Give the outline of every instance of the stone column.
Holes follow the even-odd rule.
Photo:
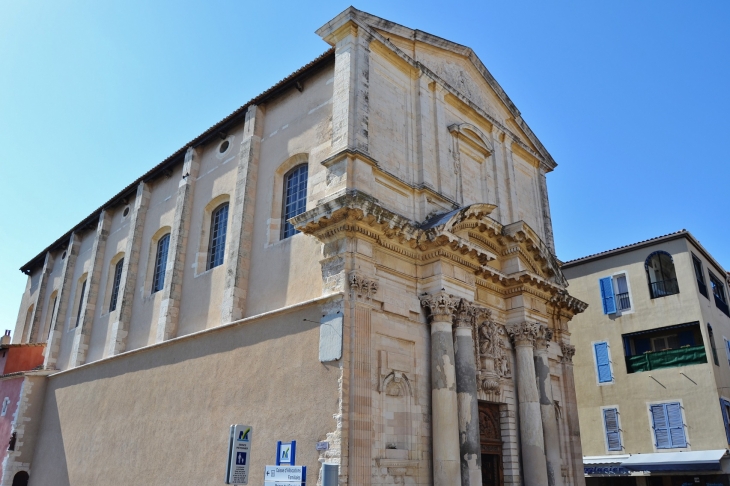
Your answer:
[[[546,172],[542,164],[539,170],[539,185],[544,228],[544,241],[553,254],[555,253],[554,238],[553,230],[552,226],[550,208],[547,187],[546,176]]]
[[[583,472],[583,459],[578,416],[577,400],[575,392],[575,384],[573,370],[573,357],[575,353],[575,346],[570,345],[565,343],[561,343],[564,388],[565,398],[565,404],[564,408],[567,420],[569,435],[568,441],[572,456],[570,462],[572,463],[573,481],[573,486],[585,486],[585,478]]]
[[[163,288],[158,320],[156,342],[162,342],[176,337],[179,318],[179,309],[182,290],[182,283],[185,266],[185,258],[190,222],[190,214],[195,184],[199,170],[199,163],[197,151],[189,146],[185,155],[181,179],[178,188],[173,223],[171,231],[165,277],[165,284]]]
[[[249,273],[253,234],[253,223],[256,194],[256,186],[263,121],[263,113],[258,106],[253,105],[248,108],[244,124],[243,139],[241,143],[235,191],[231,214],[231,228],[227,251],[225,284],[221,314],[221,323],[225,324],[240,319],[244,316],[249,285]]]
[[[458,401],[461,484],[465,486],[482,486],[479,421],[476,373],[475,348],[473,333],[474,321],[480,310],[462,298],[456,309],[454,321],[455,326],[454,345],[456,372],[456,386]]]
[[[131,213],[122,269],[116,309],[111,314],[110,319],[111,323],[109,336],[106,344],[105,357],[113,356],[125,351],[131,316],[140,257],[142,235],[147,209],[149,205],[150,195],[149,185],[141,181],[137,188],[136,195]]]
[[[548,344],[554,334],[552,330],[544,328],[535,340],[535,364],[540,403],[541,414],[546,452],[546,457],[548,481],[548,486],[563,486],[563,481],[561,470],[560,444],[557,421],[553,399],[551,378],[548,359]]]
[[[80,321],[74,332],[74,339],[69,364],[69,368],[75,367],[85,363],[96,306],[107,239],[111,223],[111,216],[106,210],[102,210],[98,221],[96,233],[91,252],[91,264],[88,272],[86,290],[81,306]]]
[[[533,356],[533,348],[536,337],[542,332],[543,325],[535,323],[524,322],[516,324],[510,324],[505,327],[515,347],[518,398],[520,425],[520,433],[523,469],[525,485],[532,486],[548,485],[544,438]]]
[[[44,367],[52,369],[55,368],[57,362],[67,309],[70,297],[71,288],[73,283],[73,275],[80,245],[80,237],[76,233],[72,233],[68,246],[65,252],[66,256],[64,260],[61,276],[61,285],[57,295],[57,304],[51,320],[49,336],[45,352]]]
[[[47,252],[45,258],[34,307],[29,328],[24,330],[24,333],[27,333],[22,343],[42,342],[44,336],[38,336],[41,326],[41,320],[43,301],[45,297],[47,285],[50,273],[52,272],[55,260],[51,252]],[[51,307],[47,311],[52,312]]]
[[[434,486],[452,486],[461,484],[457,396],[455,380],[454,351],[452,332],[452,316],[459,301],[442,291],[422,297],[420,303],[430,311],[431,331],[432,431],[432,438]]]

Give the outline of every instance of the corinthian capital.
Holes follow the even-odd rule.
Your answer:
[[[560,344],[562,353],[562,357],[561,361],[565,363],[572,363],[573,358],[576,349],[575,346],[563,343]]]
[[[546,327],[547,326],[542,326],[541,330],[538,333],[535,340],[535,346],[538,348],[546,348],[548,344],[552,339],[554,332],[553,330]]]
[[[534,346],[538,337],[544,333],[544,328],[545,326],[538,323],[524,322],[505,326],[506,330],[515,346],[524,345]]]
[[[454,315],[454,323],[456,327],[472,328],[476,317],[480,312],[480,308],[474,305],[465,299],[461,298],[458,303]]]
[[[451,322],[454,313],[459,303],[459,299],[452,296],[443,291],[444,290],[432,294],[421,296],[421,305],[429,310],[429,317],[431,321],[446,322]]]

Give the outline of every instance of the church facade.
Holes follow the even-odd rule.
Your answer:
[[[17,442],[32,485],[141,484],[222,484],[230,423],[249,424],[253,427],[249,482],[263,482],[265,465],[274,463],[277,441],[297,440],[297,463],[309,466],[309,484],[317,483],[320,460],[339,464],[340,485],[583,485],[584,480],[568,321],[587,306],[569,295],[554,250],[546,177],[557,165],[500,86],[470,48],[349,8],[316,31],[332,49],[243,106],[135,181],[21,268],[29,276],[13,338],[16,343],[45,343],[46,393],[37,395],[36,436]]]

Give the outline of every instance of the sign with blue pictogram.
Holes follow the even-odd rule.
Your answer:
[[[283,443],[279,440],[277,443],[277,454],[276,465],[295,465],[296,451],[296,441],[292,441],[288,443]]]
[[[228,457],[226,472],[225,484],[244,485],[248,485],[249,468],[251,448],[252,432],[252,427],[245,425],[231,425],[230,430]]]

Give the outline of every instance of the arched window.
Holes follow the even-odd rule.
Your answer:
[[[21,471],[17,473],[16,474],[13,478],[12,486],[27,486],[29,479],[29,475],[26,471]]]
[[[298,232],[287,220],[304,212],[306,208],[307,188],[308,168],[308,164],[301,164],[290,170],[284,177],[284,188],[282,210],[282,229],[281,238],[284,239],[294,235]]]
[[[112,285],[109,310],[111,312],[115,310],[117,305],[118,296],[121,280],[124,258],[122,258],[115,264],[114,275]]]
[[[649,255],[645,263],[651,298],[657,298],[675,294],[679,292],[675,269],[671,255],[664,251],[658,251]]]
[[[168,233],[163,236],[158,240],[154,270],[153,278],[152,293],[156,293],[158,291],[163,289],[164,285],[166,266],[169,246],[170,234]]]
[[[75,328],[79,325],[86,291],[87,282],[87,278],[85,278],[81,284],[81,289],[79,295],[77,314]]]
[[[217,207],[213,212],[211,216],[211,221],[209,247],[207,263],[207,270],[211,269],[222,264],[224,259],[229,203],[226,202]]]

